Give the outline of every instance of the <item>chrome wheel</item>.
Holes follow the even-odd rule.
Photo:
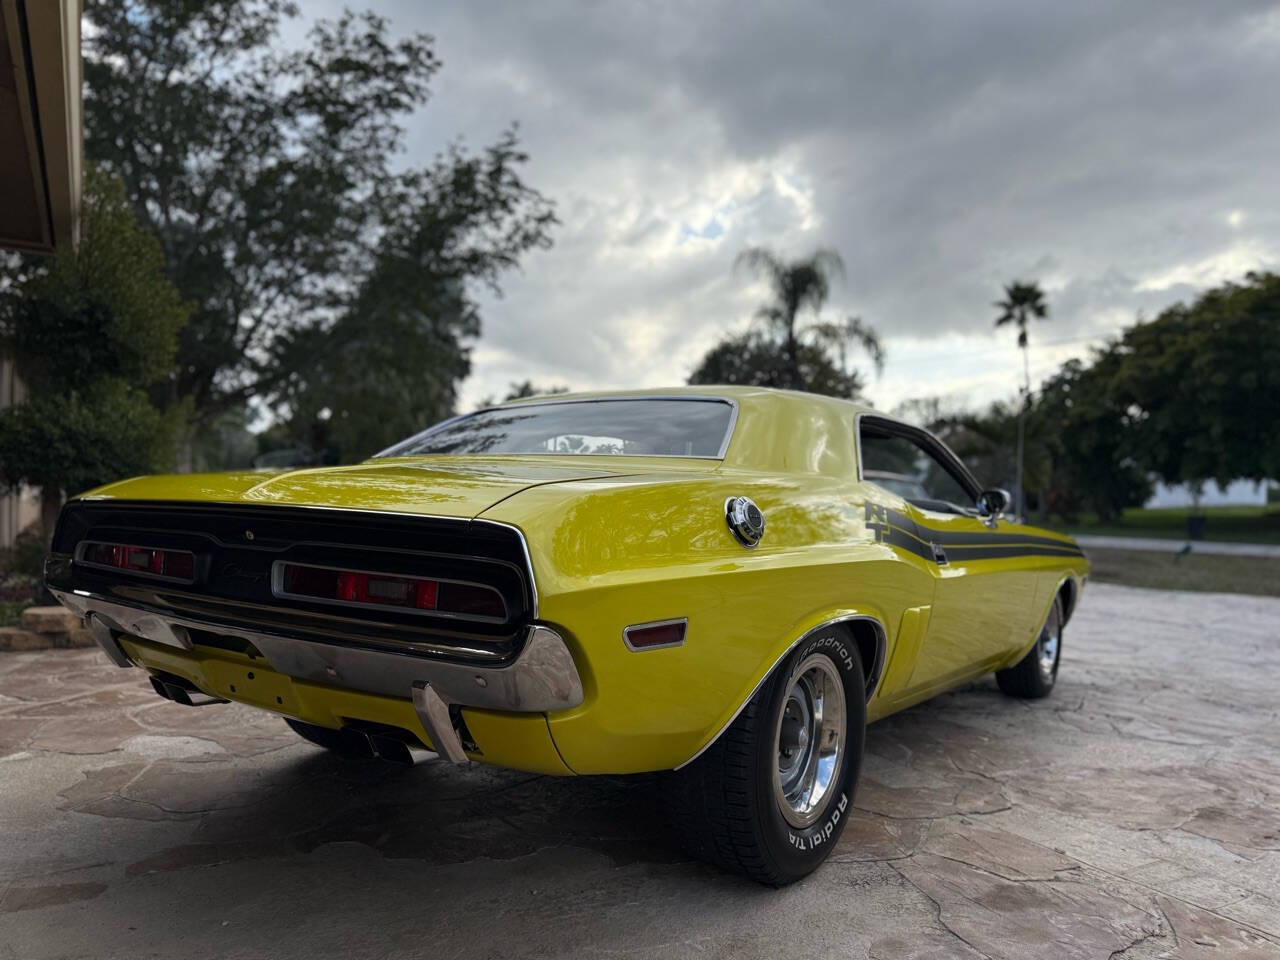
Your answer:
[[[1055,675],[1061,638],[1061,625],[1058,617],[1051,614],[1043,629],[1038,642],[1039,650],[1038,662],[1041,674],[1047,681],[1051,681]]]
[[[783,816],[793,827],[804,828],[819,818],[836,789],[846,738],[846,709],[844,685],[833,661],[824,654],[812,654],[797,665],[791,673],[787,694],[776,722],[774,743],[777,760],[774,776],[774,795]]]

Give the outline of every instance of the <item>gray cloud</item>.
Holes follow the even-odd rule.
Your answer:
[[[1280,85],[1280,6],[1261,2],[902,2],[887,4],[701,2],[690,4],[488,0],[442,5],[383,0],[374,6],[400,29],[434,33],[445,67],[410,139],[414,155],[428,154],[459,132],[478,145],[517,118],[533,158],[529,180],[559,201],[562,220],[553,250],[530,257],[501,300],[489,301],[470,397],[496,392],[517,376],[588,387],[680,381],[718,334],[744,325],[760,292],[730,270],[738,250],[761,242],[795,254],[826,244],[843,253],[849,274],[831,310],[859,313],[889,337],[890,367],[874,393],[881,401],[958,386],[982,396],[1009,390],[1016,358],[993,352],[991,302],[1008,279],[1037,276],[1048,286],[1054,319],[1033,337],[1068,345],[1041,355],[1046,363],[1210,283],[1277,262],[1280,224],[1273,199],[1280,188],[1280,133],[1274,100]],[[909,361],[945,335],[957,358],[918,384]]]

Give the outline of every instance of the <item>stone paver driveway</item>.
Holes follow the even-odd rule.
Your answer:
[[[0,654],[0,957],[562,957],[1149,958],[1280,957],[1280,599],[1156,592],[1092,585],[1066,634],[1059,686],[1050,700],[1026,704],[1001,697],[990,678],[872,726],[856,814],[831,860],[809,880],[778,892],[689,862],[672,843],[660,817],[659,780],[561,780],[431,763],[410,769],[334,759],[296,738],[280,720],[235,705],[192,709],[159,700],[138,670],[119,670],[91,650]]]

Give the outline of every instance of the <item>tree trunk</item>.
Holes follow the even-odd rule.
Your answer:
[[[1017,430],[1015,477],[1014,504],[1015,518],[1021,519],[1023,515],[1023,465],[1026,405],[1025,400],[1018,415]]]
[[[1014,497],[1015,516],[1020,519],[1024,517],[1023,490],[1023,468],[1025,433],[1025,419],[1029,409],[1031,394],[1030,385],[1028,352],[1025,340],[1025,327],[1023,327],[1021,346],[1024,360],[1024,388],[1017,426],[1016,473]]]
[[[789,328],[785,347],[787,358],[788,368],[789,388],[803,391],[804,387],[799,369],[797,345],[793,329]]]

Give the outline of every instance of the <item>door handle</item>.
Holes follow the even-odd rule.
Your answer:
[[[948,562],[944,548],[939,544],[935,542],[931,542],[931,546],[934,560],[938,565],[946,565]]]

